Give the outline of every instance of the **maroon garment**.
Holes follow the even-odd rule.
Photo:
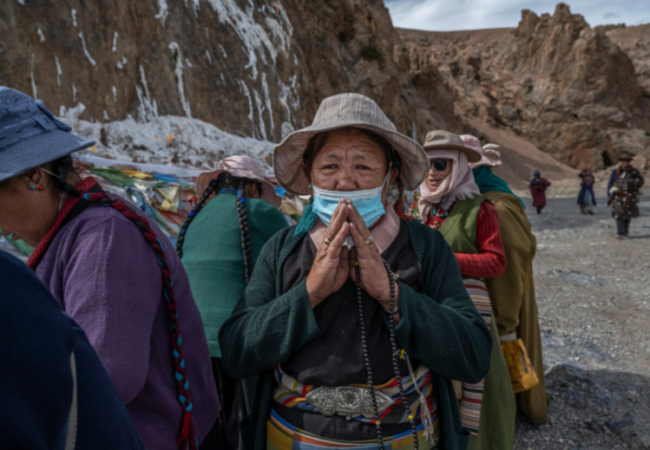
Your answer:
[[[38,276],[50,290],[63,308],[84,330],[124,403],[146,448],[160,450],[177,450],[176,441],[180,432],[182,413],[175,382],[168,313],[162,290],[162,277],[155,254],[140,230],[126,216],[110,207],[91,205],[61,228],[52,241],[36,270]],[[192,295],[186,273],[172,245],[157,226],[147,218],[149,225],[159,238],[170,268],[177,300],[183,351],[193,406],[192,413],[197,438],[202,441],[215,422],[220,409],[202,320]],[[146,215],[132,206],[142,217]]]
[[[545,190],[552,184],[547,180],[540,177],[539,179],[535,179],[531,182],[530,189],[532,194],[534,207],[542,207],[546,206],[546,201]]]

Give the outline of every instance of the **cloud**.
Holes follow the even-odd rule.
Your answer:
[[[621,18],[620,14],[616,13],[608,12],[603,15],[603,19],[605,20],[614,19],[619,19]]]
[[[553,13],[559,0],[397,0],[385,0],[385,4],[389,8],[394,24],[399,27],[443,31],[489,28],[516,27],[521,19],[521,11],[528,8],[538,14],[545,13]],[[617,12],[612,12],[612,0],[567,0],[572,12],[583,14],[588,22],[593,26],[616,21],[631,24],[639,24],[639,17],[650,18],[650,2],[635,0],[617,0],[616,5]]]

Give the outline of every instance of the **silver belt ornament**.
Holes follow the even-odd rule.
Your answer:
[[[306,396],[306,400],[312,405],[317,408],[320,413],[326,416],[332,416],[336,414],[343,416],[348,420],[355,416],[363,415],[366,419],[372,419],[375,417],[373,407],[372,392],[369,388],[353,387],[349,387],[320,387],[313,390]],[[394,403],[393,399],[380,391],[375,390],[378,412],[382,412]]]

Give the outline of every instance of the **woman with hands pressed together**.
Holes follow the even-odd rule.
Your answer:
[[[451,379],[477,383],[488,372],[492,342],[489,331],[466,291],[454,256],[441,234],[423,225],[405,220],[401,191],[416,188],[427,173],[428,159],[421,146],[400,133],[373,101],[358,94],[343,94],[324,99],[311,126],[290,134],[275,150],[274,166],[277,180],[287,191],[313,196],[299,224],[276,234],[263,248],[247,288],[220,333],[223,367],[236,379],[261,373],[249,416],[241,425],[247,448],[262,449],[322,448],[343,445],[372,449],[381,447],[411,449],[466,449],[469,434],[463,429]],[[394,208],[386,200],[386,192],[392,184],[401,194]]]

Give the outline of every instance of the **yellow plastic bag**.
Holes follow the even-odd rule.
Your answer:
[[[528,356],[524,343],[521,339],[516,339],[515,341],[502,343],[501,345],[508,368],[511,381],[514,393],[522,392],[530,389],[536,386],[540,382]]]

